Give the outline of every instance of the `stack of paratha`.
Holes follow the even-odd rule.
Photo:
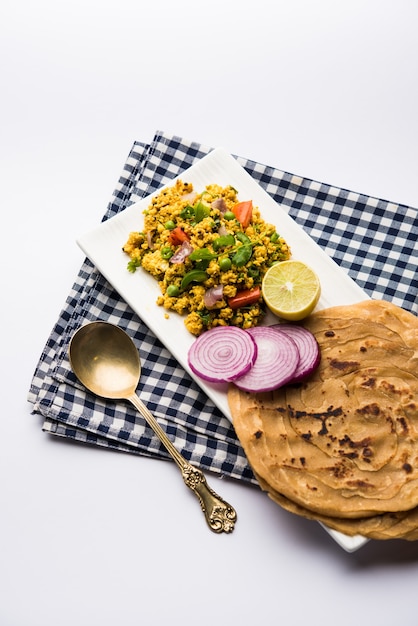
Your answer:
[[[272,499],[286,509],[302,516],[320,521],[332,528],[349,535],[359,534],[376,539],[401,538],[411,540],[418,539],[418,317],[388,302],[368,300],[355,305],[334,307],[312,314],[303,324],[315,335],[321,350],[321,364],[308,380],[298,385],[289,385],[270,393],[254,394],[243,392],[231,385],[228,396],[234,427],[260,485]]]

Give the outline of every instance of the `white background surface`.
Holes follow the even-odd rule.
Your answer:
[[[3,0],[0,9],[0,195],[2,208],[1,249],[2,304],[1,308],[0,555],[0,626],[81,626],[189,624],[340,624],[416,625],[417,605],[418,543],[371,542],[354,554],[346,554],[318,525],[285,513],[255,489],[212,477],[210,482],[238,510],[239,520],[233,535],[215,535],[208,530],[194,496],[184,487],[174,465],[95,449],[52,439],[42,432],[40,418],[31,415],[26,396],[34,367],[83,259],[74,239],[100,221],[134,140],[150,141],[158,128],[307,177],[417,207],[418,76],[417,6],[415,0],[286,1],[278,0],[193,2],[186,0],[55,1]]]

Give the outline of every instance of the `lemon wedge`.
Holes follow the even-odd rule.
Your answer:
[[[299,321],[308,316],[314,309],[320,297],[321,289],[319,278],[311,268],[303,262],[295,260],[288,260],[276,264],[269,268],[264,277],[262,285],[262,295],[267,306],[276,316],[289,321]]]

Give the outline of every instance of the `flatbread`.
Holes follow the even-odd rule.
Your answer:
[[[303,384],[289,385],[268,394],[251,394],[243,392],[231,385],[228,398],[235,429],[249,461],[261,485],[276,502],[305,516],[321,520],[333,527],[329,520],[336,520],[341,531],[342,522],[356,534],[359,528],[382,526],[381,515],[396,514],[394,518],[385,519],[384,528],[397,526],[392,522],[409,517],[408,528],[398,532],[411,533],[411,526],[418,522],[418,513],[411,514],[418,504],[418,317],[386,301],[368,300],[354,305],[334,307],[313,314],[302,324],[315,335],[321,350],[321,363],[313,375]]]
[[[393,513],[383,513],[368,517],[355,519],[351,518],[333,517],[318,514],[296,504],[270,488],[268,484],[259,477],[257,477],[261,487],[273,501],[280,505],[283,509],[300,516],[320,522],[332,529],[341,532],[348,536],[360,535],[373,539],[382,540],[393,539],[418,540],[418,507],[411,510]]]

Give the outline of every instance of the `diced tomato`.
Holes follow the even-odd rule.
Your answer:
[[[253,207],[252,200],[248,200],[250,201],[245,201],[237,203],[233,208],[232,211],[237,219],[241,224],[243,228],[247,228],[251,221],[252,217],[252,209]]]
[[[242,290],[237,292],[235,296],[228,299],[228,306],[234,310],[236,309],[254,304],[259,301],[261,293],[260,287],[258,286],[254,288]]]
[[[181,227],[175,227],[170,233],[168,237],[168,242],[173,245],[179,245],[185,241],[189,241],[189,237]]]

